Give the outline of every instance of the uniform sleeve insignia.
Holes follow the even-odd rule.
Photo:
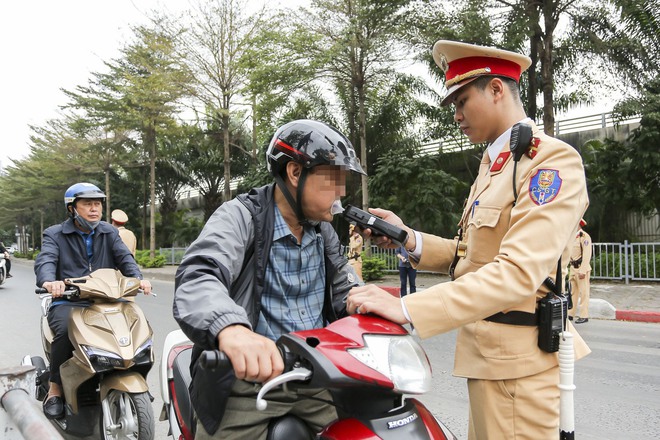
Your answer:
[[[530,145],[527,151],[526,150],[526,155],[531,159],[532,159],[536,156],[540,142],[541,142],[539,138],[533,137]]]
[[[562,181],[557,170],[545,169],[539,169],[536,174],[532,178],[529,187],[529,196],[536,205],[544,205],[554,200],[559,193],[561,187]]]

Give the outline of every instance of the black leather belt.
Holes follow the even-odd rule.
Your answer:
[[[483,319],[485,320],[503,324],[525,326],[538,326],[538,314],[519,311],[511,311],[507,313],[500,312]]]

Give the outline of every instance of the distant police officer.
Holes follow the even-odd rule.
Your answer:
[[[123,210],[119,209],[112,210],[111,217],[112,225],[118,229],[120,238],[121,238],[131,252],[134,257],[136,253],[137,240],[135,234],[130,230],[125,227],[125,225],[128,221],[128,216]]]
[[[591,269],[590,262],[592,254],[592,245],[591,238],[587,232],[582,229],[586,224],[586,220],[580,220],[580,228],[574,239],[571,253],[569,269],[569,278],[571,285],[572,299],[573,307],[568,314],[573,319],[578,311],[575,323],[579,324],[588,322],[589,314],[590,284],[590,277]]]
[[[453,281],[432,286],[424,291],[398,299],[374,285],[352,288],[347,304],[349,312],[375,313],[400,323],[411,322],[420,336],[425,338],[458,328],[454,375],[467,378],[470,402],[469,439],[557,439],[559,427],[559,373],[557,353],[546,352],[539,347],[537,304],[550,290],[543,282],[549,277],[554,280],[557,267],[568,262],[572,241],[588,202],[584,171],[580,155],[570,146],[546,135],[525,115],[517,85],[522,72],[532,64],[528,57],[507,51],[450,41],[438,41],[433,48],[434,60],[445,72],[447,93],[441,104],[454,104],[454,119],[471,142],[488,144],[461,217],[458,238],[448,239],[414,231],[404,225],[400,218],[390,211],[373,208],[371,212],[409,231],[409,239],[405,246],[418,269],[452,273]],[[517,156],[511,153],[512,128],[518,123],[526,124],[529,129],[527,138],[519,125]],[[590,352],[583,340],[575,335],[576,358]],[[395,247],[386,238],[376,237],[375,241],[382,246]]]
[[[348,257],[349,263],[355,270],[358,276],[362,279],[362,261],[361,254],[363,246],[363,239],[361,235],[355,230],[355,225],[351,224],[349,227],[349,244]]]

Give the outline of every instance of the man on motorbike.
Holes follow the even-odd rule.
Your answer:
[[[5,261],[6,274],[6,278],[11,278],[12,276],[10,273],[11,267],[11,263],[9,251],[7,250],[2,242],[0,242],[0,254],[2,254]]]
[[[46,289],[54,297],[48,313],[48,322],[54,334],[51,353],[49,393],[43,404],[44,413],[49,419],[61,418],[64,414],[63,394],[59,368],[62,364],[72,356],[73,348],[68,336],[68,324],[71,308],[89,305],[86,301],[70,302],[61,298],[65,289],[64,279],[85,276],[98,269],[105,268],[119,269],[126,276],[142,279],[142,275],[132,255],[119,236],[117,229],[100,220],[106,196],[97,186],[87,183],[78,183],[66,189],[64,201],[69,218],[61,224],[49,227],[43,232],[42,248],[36,259],[34,267],[37,286]],[[147,295],[152,288],[149,281],[141,280],[141,287]]]
[[[333,217],[332,206],[344,194],[348,170],[364,174],[349,140],[334,128],[318,121],[298,120],[284,125],[277,130],[268,147],[266,163],[276,183],[253,189],[223,204],[209,220],[198,238],[188,249],[176,274],[174,316],[184,332],[194,343],[191,371],[193,377],[191,397],[197,418],[196,439],[265,439],[270,419],[290,414],[305,420],[311,431],[317,431],[337,417],[333,406],[317,399],[328,401],[332,399],[327,390],[310,391],[307,396],[293,396],[282,391],[268,393],[268,411],[255,411],[255,399],[261,383],[280,375],[284,367],[282,358],[274,342],[284,333],[321,327],[345,314],[344,299],[350,289],[361,282],[340,251],[340,241],[330,223]],[[196,362],[202,350],[219,349],[227,355],[233,366],[233,372],[205,371]]]

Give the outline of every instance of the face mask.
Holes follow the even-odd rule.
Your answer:
[[[98,221],[90,222],[81,217],[74,208],[75,217],[74,218],[83,229],[87,231],[92,231],[97,227],[100,222],[101,221]]]

